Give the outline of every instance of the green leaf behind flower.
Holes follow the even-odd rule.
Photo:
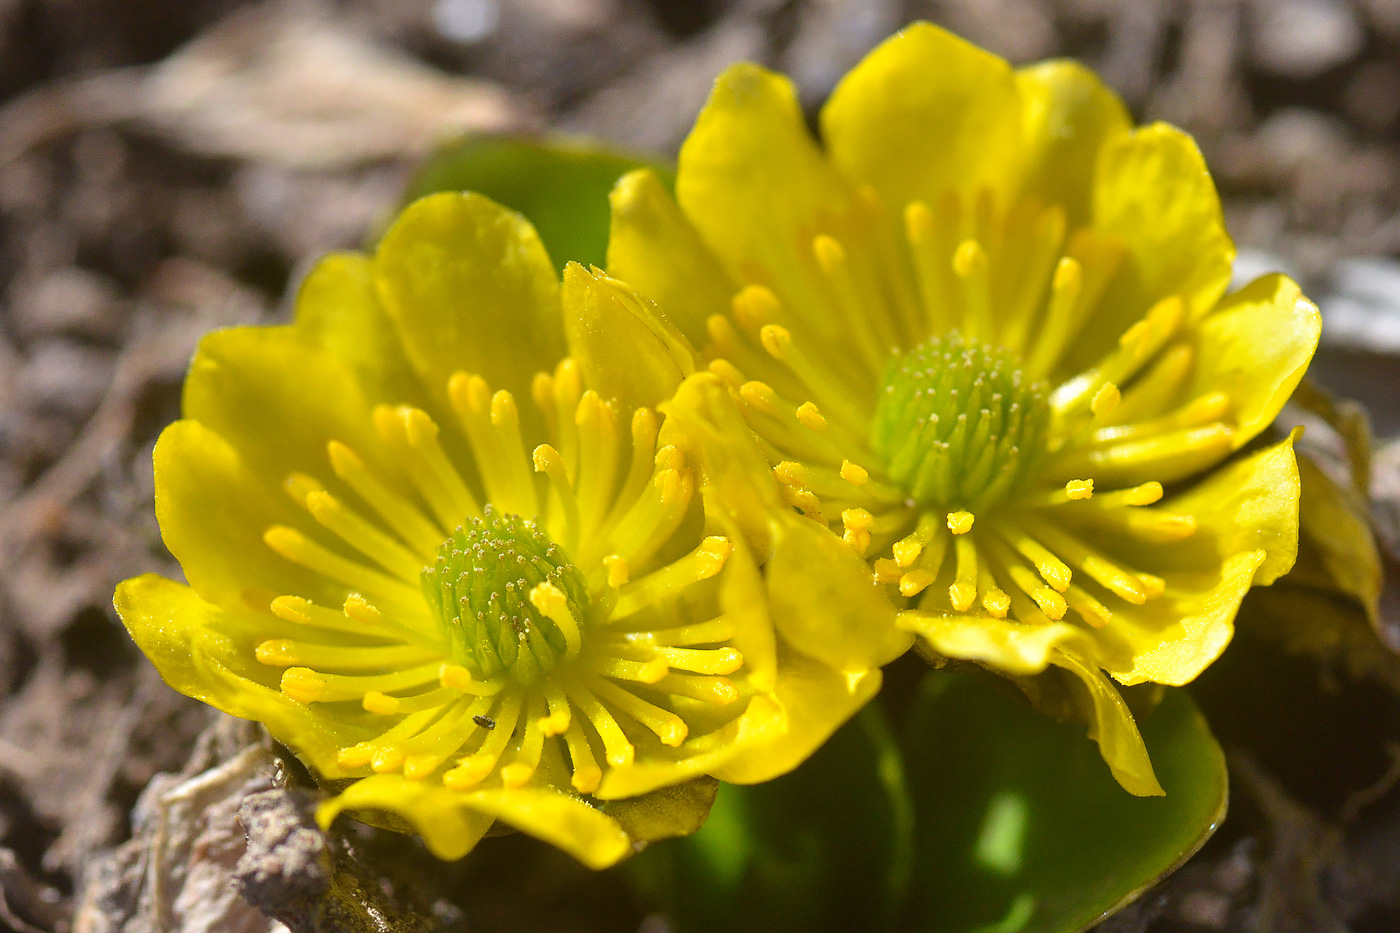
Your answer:
[[[918,815],[917,857],[910,890],[917,895],[907,929],[953,933],[1065,933],[1084,929],[1132,898],[1194,853],[1222,821],[1228,800],[1225,758],[1188,694],[1170,688],[1154,711],[1140,719],[1141,731],[1166,796],[1155,798],[1133,797],[1115,783],[1082,726],[1059,722],[1035,711],[1001,686],[976,675],[934,672],[927,677],[906,725],[905,756]]]
[[[898,748],[879,704],[871,704],[828,740],[814,756],[791,774],[760,785],[722,785],[707,822],[696,835],[653,846],[623,866],[644,897],[667,912],[678,930],[851,931],[889,929],[906,889],[912,855],[913,818]]]
[[[608,195],[617,179],[630,170],[646,167],[656,170],[669,185],[674,172],[663,163],[604,148],[583,141],[555,138],[472,136],[444,147],[422,167],[406,191],[405,203],[435,192],[472,190],[522,214],[534,225],[557,268],[572,260],[584,265],[605,265],[610,219]]]

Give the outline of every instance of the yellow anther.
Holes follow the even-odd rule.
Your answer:
[[[1094,484],[1092,479],[1084,480],[1072,480],[1067,483],[1065,488],[1067,497],[1071,500],[1082,500],[1091,498],[1093,495],[1093,486]]]
[[[924,547],[924,542],[912,535],[898,541],[893,545],[892,550],[895,561],[899,567],[909,567],[919,557]]]
[[[553,398],[553,378],[548,372],[538,372],[532,377],[531,388],[531,396],[537,408],[543,411],[551,410]]]
[[[311,477],[300,473],[292,473],[284,480],[284,488],[294,501],[303,504],[311,494],[324,491],[323,487],[318,481]]]
[[[475,682],[471,673],[468,669],[460,665],[444,663],[439,671],[439,684],[445,688],[459,690],[468,690]]]
[[[867,510],[863,508],[846,509],[841,513],[844,526],[848,530],[853,529],[865,531],[869,529],[874,521],[874,516]]]
[[[534,449],[532,459],[535,472],[549,473],[553,468],[563,472],[564,466],[562,457],[556,449],[548,444],[541,444]]]
[[[430,444],[437,439],[440,429],[432,418],[420,409],[405,406],[401,406],[399,410],[404,420],[404,425],[409,444],[415,447],[422,447]]]
[[[552,713],[538,720],[538,726],[546,737],[551,737],[563,734],[568,728],[572,717],[566,712],[561,711]]]
[[[1000,619],[1006,618],[1010,607],[1010,599],[1008,595],[996,587],[992,587],[983,594],[982,605],[992,617]]]
[[[792,344],[792,334],[784,327],[774,324],[769,324],[760,329],[760,340],[765,350],[776,359],[783,361]]]
[[[988,257],[981,245],[976,240],[968,239],[961,242],[955,250],[953,258],[953,269],[960,278],[970,278],[976,275],[984,275],[988,270]]]
[[[903,574],[899,581],[899,592],[906,597],[912,597],[923,591],[935,581],[935,575],[927,570],[914,570]]]
[[[292,667],[285,671],[280,682],[281,691],[293,700],[304,704],[319,701],[325,694],[326,682],[322,676],[307,668],[301,667]]]
[[[796,408],[796,416],[803,425],[814,430],[824,430],[828,424],[814,403],[807,401]]]
[[[1071,293],[1077,296],[1081,288],[1083,275],[1081,264],[1071,257],[1062,257],[1057,263],[1052,280],[1052,291],[1056,293]]]
[[[761,285],[750,285],[737,292],[730,303],[734,317],[742,326],[751,331],[755,331],[774,321],[781,308],[780,301],[770,289]]]
[[[442,763],[443,759],[439,756],[428,754],[413,754],[406,757],[403,763],[403,775],[410,780],[421,780],[426,778],[434,772]]]
[[[957,511],[948,514],[947,519],[947,528],[955,535],[961,535],[966,533],[972,529],[976,517],[972,513],[965,511]]]
[[[658,657],[644,663],[636,673],[636,680],[641,683],[651,685],[657,684],[669,674],[670,667],[664,658]]]
[[[401,702],[399,698],[376,691],[367,691],[362,700],[362,708],[368,712],[383,715],[393,715],[400,712]]]
[[[611,555],[606,557],[602,561],[607,571],[607,586],[618,589],[629,581],[629,568],[626,559],[618,555]]]
[[[382,617],[378,609],[367,601],[364,597],[357,593],[351,593],[344,601],[342,611],[347,617],[366,625],[374,626],[381,623]]]
[[[535,772],[534,766],[521,762],[512,762],[502,768],[500,772],[502,783],[506,788],[519,788],[528,782]]]
[[[964,582],[953,583],[949,588],[949,598],[954,610],[960,612],[966,612],[973,606],[977,597],[977,590],[975,586]]]
[[[715,575],[723,568],[732,549],[728,539],[721,536],[707,536],[696,552],[700,579],[706,579]]]
[[[1163,487],[1161,483],[1156,481],[1150,481],[1124,491],[1127,504],[1139,506],[1153,505],[1163,497]]]
[[[510,424],[518,422],[518,409],[512,394],[505,390],[499,390],[491,397],[490,419],[492,424],[498,426],[505,424]]]
[[[1155,598],[1161,596],[1165,590],[1165,580],[1158,576],[1146,573],[1138,572],[1137,576],[1143,585],[1143,589],[1149,599]]]
[[[710,372],[719,377],[731,390],[736,391],[741,387],[746,380],[741,371],[728,360],[720,358],[711,361],[708,368]]]
[[[290,622],[301,624],[306,624],[311,621],[310,616],[304,611],[312,605],[304,598],[292,596],[279,596],[271,601],[270,609],[277,617]]]
[[[921,201],[912,201],[907,204],[904,210],[904,217],[906,236],[912,244],[917,246],[927,242],[933,237],[935,226],[932,213],[926,204]]]
[[[1113,411],[1121,401],[1121,393],[1117,386],[1112,383],[1107,383],[1098,390],[1091,402],[1091,410],[1095,417],[1103,418]]]
[[[891,583],[899,581],[903,575],[903,569],[897,561],[889,558],[880,558],[873,563],[874,578],[877,583]]]
[[[406,758],[406,754],[402,749],[395,746],[379,747],[374,751],[370,763],[372,769],[377,773],[390,773],[399,769]]]
[[[528,595],[529,600],[534,607],[545,616],[549,616],[553,613],[567,608],[567,599],[562,590],[552,583],[546,580],[533,587]]]
[[[297,664],[298,658],[295,652],[293,642],[285,639],[272,639],[261,642],[255,649],[255,657],[260,663],[271,666],[285,667]]]
[[[774,475],[782,485],[800,488],[806,487],[809,483],[810,477],[809,472],[805,466],[795,461],[780,461],[773,469]]]
[[[820,234],[814,238],[812,246],[814,256],[819,266],[826,275],[833,275],[846,263],[846,251],[835,238],[825,234]]]
[[[1054,590],[1047,587],[1040,587],[1030,594],[1045,614],[1054,621],[1058,621],[1063,618],[1068,608],[1065,598]]]
[[[849,460],[843,460],[840,470],[840,477],[855,486],[860,486],[866,483],[869,478],[869,474],[867,470]]]
[[[739,388],[739,395],[741,400],[755,409],[766,414],[776,414],[778,410],[776,402],[776,395],[773,389],[765,383],[758,381],[750,381],[745,383]]]
[[[340,749],[337,753],[337,763],[342,767],[348,769],[357,769],[368,765],[373,755],[373,748],[362,743],[357,745]]]

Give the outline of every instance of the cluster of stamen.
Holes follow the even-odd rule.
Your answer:
[[[297,595],[278,596],[269,606],[292,636],[263,641],[256,649],[260,662],[282,668],[281,691],[302,703],[351,704],[384,718],[384,725],[338,754],[341,767],[439,780],[461,791],[497,780],[507,788],[529,783],[553,744],[567,757],[577,793],[597,791],[606,767],[623,767],[654,742],[683,753],[742,710],[745,682],[731,679],[745,661],[729,644],[735,629],[725,613],[700,614],[687,589],[721,572],[731,549],[725,537],[704,538],[689,554],[662,564],[656,558],[684,523],[694,501],[695,479],[678,448],[657,445],[657,418],[646,408],[634,412],[629,438],[611,407],[579,385],[577,366],[566,359],[554,373],[538,375],[531,390],[551,440],[525,453],[519,411],[510,392],[491,392],[482,378],[458,372],[448,383],[448,395],[476,468],[471,480],[456,465],[438,425],[424,410],[381,405],[372,420],[384,453],[376,467],[345,444],[330,443],[328,483],[300,473],[287,478],[286,489],[322,530],[314,535],[285,525],[269,528],[264,539],[274,551],[348,594],[337,610]]]
[[[1063,209],[1026,198],[1002,207],[989,191],[905,205],[905,241],[888,236],[886,207],[869,188],[856,192],[850,212],[812,239],[804,275],[783,281],[800,316],[766,286],[748,285],[735,294],[730,315],[710,318],[710,370],[725,382],[765,447],[788,505],[836,531],[910,607],[936,613],[975,613],[1033,623],[1071,619],[1094,629],[1165,591],[1163,579],[1123,563],[1088,542],[1127,539],[1149,544],[1178,540],[1195,533],[1195,517],[1153,506],[1164,495],[1161,481],[1138,482],[1143,473],[1177,480],[1216,462],[1232,449],[1231,403],[1223,393],[1188,394],[1196,353],[1183,300],[1172,295],[1151,308],[1092,367],[1066,373],[1067,363],[1122,259],[1121,246],[1088,228],[1070,231]]]

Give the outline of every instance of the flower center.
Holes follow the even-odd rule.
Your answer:
[[[422,591],[449,633],[456,658],[480,680],[491,680],[505,675],[526,686],[555,668],[562,658],[578,653],[579,622],[589,604],[584,578],[559,547],[531,521],[514,514],[498,514],[488,505],[481,518],[470,518],[440,545],[435,563],[421,571]]]
[[[885,459],[887,475],[902,486],[918,504],[930,508],[980,511],[1006,498],[1041,453],[1049,420],[1049,408],[1044,385],[1026,381],[1015,353],[1007,349],[966,341],[956,332],[924,342],[890,358],[881,386],[869,437],[873,450]]]

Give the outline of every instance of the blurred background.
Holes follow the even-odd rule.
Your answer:
[[[287,287],[318,253],[357,246],[392,212],[417,167],[443,140],[465,132],[555,131],[594,137],[628,150],[672,157],[719,70],[737,59],[755,60],[791,74],[812,111],[867,49],[911,19],[930,18],[1018,63],[1070,54],[1097,69],[1142,119],[1165,119],[1194,132],[1211,164],[1241,256],[1241,278],[1274,269],[1292,272],[1322,306],[1326,322],[1318,377],[1336,392],[1367,402],[1382,443],[1400,431],[1400,0],[279,0],[0,0],[0,893],[0,928],[66,930],[80,905],[79,930],[143,930],[122,873],[149,871],[147,863],[98,858],[133,835],[132,805],[155,775],[181,769],[211,714],[165,688],[127,640],[109,608],[115,582],[146,570],[178,573],[160,545],[152,509],[150,450],[160,429],[178,415],[180,379],[198,337],[212,327],[279,319]],[[1340,809],[1293,799],[1263,776],[1251,807],[1272,813],[1262,832],[1225,838],[1114,930],[1230,930],[1271,896],[1300,931],[1359,929],[1400,891],[1400,822],[1378,855],[1348,829]],[[469,913],[474,929],[521,929],[520,898],[542,929],[663,929],[610,880],[580,877],[576,868],[505,841],[527,863],[493,902],[490,868],[451,868],[478,894]],[[1394,530],[1400,509],[1400,446],[1378,450],[1376,492]],[[567,889],[590,909],[555,910]],[[247,931],[269,928],[249,913]],[[227,916],[207,929],[235,930]]]

